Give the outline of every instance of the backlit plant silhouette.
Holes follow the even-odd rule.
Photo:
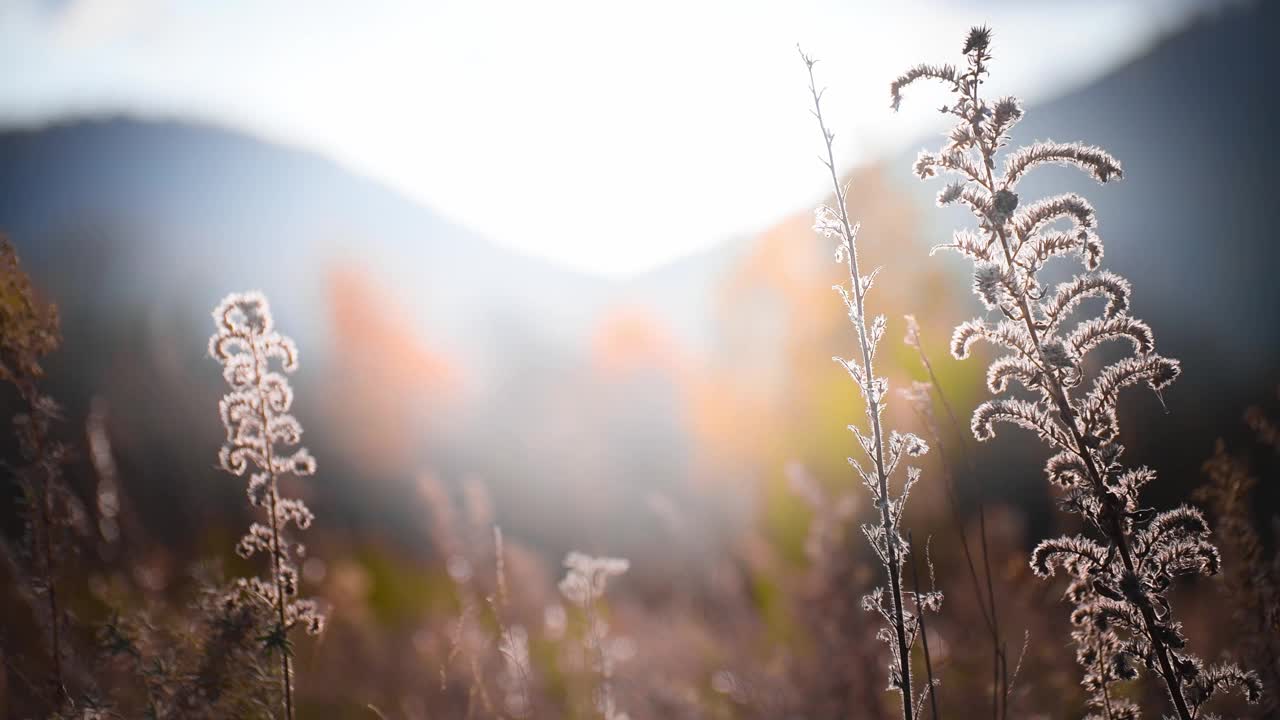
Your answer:
[[[866,524],[862,529],[889,578],[889,591],[879,587],[862,598],[863,609],[880,613],[886,624],[877,635],[890,646],[892,658],[889,671],[889,688],[900,693],[903,718],[910,720],[918,714],[912,688],[911,650],[921,629],[920,618],[907,609],[903,596],[912,596],[919,612],[938,610],[943,597],[939,592],[911,593],[903,590],[903,567],[909,546],[900,533],[901,520],[908,494],[921,476],[918,468],[906,466],[904,486],[895,498],[888,483],[905,457],[920,457],[929,450],[925,442],[911,433],[886,432],[881,421],[889,389],[887,379],[875,376],[874,361],[877,348],[885,333],[887,322],[883,314],[867,322],[865,300],[880,268],[862,276],[857,253],[857,227],[848,217],[846,188],[838,182],[833,149],[834,133],[828,129],[821,110],[822,91],[817,90],[813,70],[816,60],[800,53],[808,71],[814,114],[822,134],[826,156],[821,158],[830,173],[834,195],[833,206],[822,205],[816,209],[814,230],[825,237],[837,239],[836,260],[848,264],[851,287],[837,286],[857,335],[861,360],[834,358],[846,369],[862,392],[870,435],[855,425],[848,426],[871,464],[869,469],[852,456],[848,460],[868,489],[880,516],[878,524]]]
[[[1139,490],[1155,477],[1149,468],[1123,468],[1116,405],[1121,389],[1143,382],[1159,394],[1180,374],[1179,362],[1156,354],[1151,328],[1128,313],[1131,288],[1123,277],[1098,269],[1102,254],[1094,210],[1084,198],[1071,192],[1031,203],[1020,200],[1016,186],[1031,170],[1046,164],[1072,165],[1103,183],[1122,177],[1121,165],[1103,149],[1086,145],[1045,141],[1002,153],[1024,111],[1016,98],[1004,97],[990,104],[979,95],[989,64],[991,32],[984,27],[971,30],[964,45],[965,67],[917,65],[891,84],[892,108],[899,108],[902,88],[919,79],[941,80],[955,97],[942,111],[958,119],[939,153],[921,152],[914,168],[921,180],[945,172],[959,177],[938,193],[938,205],[964,204],[978,219],[978,231],[960,230],[944,248],[954,249],[975,262],[974,290],[995,319],[974,319],[957,327],[951,350],[961,360],[979,339],[1011,351],[990,364],[986,380],[991,393],[1004,395],[978,406],[971,421],[975,438],[988,441],[1000,421],[1029,429],[1056,452],[1045,466],[1050,480],[1061,487],[1063,507],[1080,515],[1091,533],[1043,541],[1032,554],[1032,568],[1043,577],[1062,569],[1073,578],[1066,597],[1075,604],[1073,635],[1091,705],[1106,718],[1137,718],[1138,706],[1111,693],[1111,684],[1136,678],[1139,663],[1161,677],[1180,719],[1203,718],[1203,706],[1218,690],[1241,687],[1252,702],[1261,694],[1257,676],[1232,665],[1205,666],[1187,647],[1181,624],[1174,617],[1166,594],[1175,576],[1218,573],[1219,557],[1201,513],[1185,505],[1163,513],[1140,505]],[[1037,277],[1050,258],[1078,254],[1087,271],[1049,291]],[[1127,340],[1133,352],[1093,373],[1086,368],[1086,355],[1111,340]],[[1100,314],[1076,320],[1076,313],[1090,297],[1107,301]],[[1013,395],[1015,381],[1029,391],[1031,400]],[[996,171],[997,155],[1004,157],[1001,171]]]
[[[294,395],[285,375],[271,370],[271,360],[277,359],[286,373],[297,368],[297,350],[292,340],[276,332],[266,297],[257,292],[228,295],[212,312],[217,330],[210,340],[209,351],[224,367],[223,375],[231,390],[220,402],[221,418],[228,434],[218,457],[223,470],[240,477],[249,472],[248,497],[251,504],[264,509],[267,524],[254,523],[236,546],[237,553],[246,558],[262,552],[271,557],[271,573],[268,580],[257,577],[240,580],[227,602],[255,602],[274,608],[275,624],[261,640],[268,653],[280,652],[282,702],[286,718],[294,714],[290,632],[300,626],[312,635],[321,632],[324,619],[312,600],[297,599],[300,578],[291,558],[302,549],[288,545],[283,531],[291,523],[301,530],[310,526],[314,516],[301,500],[281,497],[278,480],[287,475],[301,477],[313,474],[317,463],[305,448],[283,449],[300,443],[302,427],[289,413]]]

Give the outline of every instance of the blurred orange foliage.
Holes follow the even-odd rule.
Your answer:
[[[459,395],[465,381],[461,369],[415,334],[410,316],[379,288],[378,281],[361,268],[335,267],[327,275],[327,289],[335,347],[326,402],[332,403],[336,411],[325,414],[345,424],[338,434],[360,465],[390,474],[419,464],[413,454],[420,439],[423,423],[442,414],[444,407]]]

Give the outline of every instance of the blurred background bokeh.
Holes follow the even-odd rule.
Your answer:
[[[1101,189],[1069,171],[1047,171],[1023,186],[1030,195],[1078,189],[1096,205],[1109,268],[1135,282],[1135,308],[1186,372],[1163,401],[1137,392],[1121,409],[1130,460],[1159,470],[1153,505],[1190,496],[1219,436],[1274,475],[1274,456],[1252,448],[1241,415],[1247,406],[1274,401],[1280,358],[1276,183],[1280,6],[1264,2],[947,3],[899,9],[808,3],[789,9],[746,3],[605,10],[594,4],[460,3],[409,9],[71,0],[6,3],[0,14],[0,221],[44,297],[61,309],[63,345],[47,363],[46,391],[63,405],[62,435],[77,450],[69,478],[88,506],[105,481],[119,492],[119,510],[74,559],[86,622],[109,615],[112,600],[155,606],[184,596],[194,562],[218,558],[240,572],[231,545],[251,517],[240,482],[218,471],[220,371],[206,353],[211,308],[227,292],[261,288],[302,352],[295,407],[320,473],[297,488],[319,518],[308,535],[307,591],[333,606],[331,631],[300,649],[304,717],[366,717],[370,702],[392,717],[446,717],[466,693],[440,684],[463,581],[492,582],[492,524],[503,528],[518,615],[540,634],[566,550],[629,557],[632,570],[611,589],[614,631],[634,644],[616,673],[631,717],[875,717],[893,704],[882,690],[885,655],[855,600],[881,580],[860,533],[841,533],[823,568],[806,546],[816,522],[854,492],[853,525],[868,510],[846,461],[862,400],[832,356],[854,353],[855,338],[832,287],[844,271],[810,225],[824,185],[796,42],[820,58],[864,255],[885,267],[869,303],[891,319],[881,367],[897,387],[924,375],[914,351],[901,343],[904,313],[918,317],[940,380],[962,416],[985,397],[981,363],[952,361],[946,350],[952,326],[981,312],[960,259],[927,254],[967,217],[932,205],[937,188],[910,175],[911,161],[944,124],[926,90],[898,117],[888,108],[888,81],[911,62],[953,59],[970,24],[995,28],[994,89],[1028,99],[1018,139],[1084,140],[1105,147],[1124,163],[1124,181]],[[1031,580],[1024,556],[1039,538],[1070,528],[1041,473],[1042,447],[1009,433],[974,450],[981,473],[955,472],[961,531],[971,532],[977,498],[984,497],[1011,643],[1032,635],[1015,706],[1043,718],[1082,704],[1056,585]],[[932,535],[938,586],[949,596],[935,638],[946,690],[980,704],[985,690],[973,603],[941,479],[947,452],[933,454],[908,514],[917,539]],[[1213,586],[1186,588],[1188,616],[1215,628]],[[0,640],[18,649],[29,623],[8,599]],[[0,714],[26,712],[21,686],[0,684]],[[1263,483],[1255,502],[1260,522],[1277,510],[1277,487]],[[893,424],[923,432],[905,401],[889,408]],[[1212,657],[1230,633],[1190,628]],[[12,535],[16,492],[5,488],[0,515]]]

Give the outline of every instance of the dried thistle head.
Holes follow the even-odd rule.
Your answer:
[[[965,42],[962,53],[968,55],[979,53],[985,53],[990,45],[991,37],[991,29],[984,25],[971,28]]]

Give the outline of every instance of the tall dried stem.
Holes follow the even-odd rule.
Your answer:
[[[867,437],[856,425],[849,426],[873,467],[868,471],[852,456],[849,461],[867,487],[880,514],[879,525],[863,525],[863,530],[889,578],[888,607],[881,587],[863,598],[863,607],[881,614],[887,625],[880,635],[891,647],[890,688],[899,691],[904,720],[917,716],[912,688],[911,648],[919,629],[919,619],[905,608],[902,576],[904,559],[909,550],[900,533],[901,518],[909,492],[920,476],[919,468],[907,467],[905,484],[896,499],[890,493],[889,480],[904,457],[919,457],[928,451],[927,445],[914,434],[885,433],[881,423],[888,391],[887,379],[874,375],[874,355],[887,327],[885,315],[877,315],[868,325],[864,301],[880,269],[863,276],[860,270],[856,238],[858,228],[849,220],[846,189],[839,181],[834,158],[834,136],[822,115],[822,92],[817,89],[813,68],[816,61],[800,52],[809,75],[809,89],[815,106],[811,110],[822,134],[825,153],[821,158],[830,175],[834,196],[833,206],[821,206],[816,210],[815,230],[825,237],[838,239],[836,259],[849,265],[850,287],[837,286],[857,335],[861,361],[835,358],[849,373],[861,391],[871,436]],[[916,593],[916,604],[940,604],[941,596],[933,592],[926,598]]]

